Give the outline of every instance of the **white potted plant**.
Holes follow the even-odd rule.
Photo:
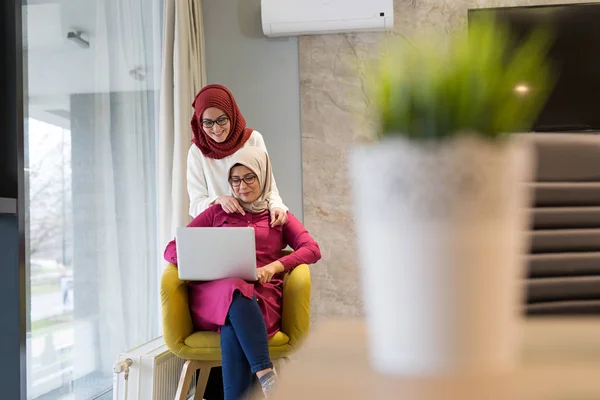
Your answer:
[[[350,174],[353,187],[356,230],[371,361],[378,370],[394,374],[433,374],[506,371],[514,368],[518,355],[518,337],[524,269],[522,254],[526,252],[529,196],[524,183],[533,177],[534,158],[525,135],[511,134],[515,132],[527,132],[545,101],[551,85],[552,71],[545,59],[550,44],[549,36],[539,32],[517,44],[507,30],[490,19],[471,24],[469,31],[440,41],[424,40],[415,44],[396,39],[384,47],[371,82],[380,126],[378,141],[357,146],[350,154]]]

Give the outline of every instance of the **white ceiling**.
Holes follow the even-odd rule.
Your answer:
[[[158,87],[159,66],[159,50],[152,35],[158,28],[158,0],[31,0],[23,8],[25,63],[30,116],[45,119],[62,119],[59,115],[68,116],[70,95],[77,93],[100,93],[122,91],[153,90]],[[67,38],[68,31],[83,31],[90,44],[90,48],[83,48]],[[137,66],[144,68],[147,74],[145,81],[139,81],[130,76],[130,71]],[[120,20],[127,21],[126,29],[121,29]],[[119,14],[124,10],[131,11],[130,15]],[[119,8],[123,2],[129,6]]]

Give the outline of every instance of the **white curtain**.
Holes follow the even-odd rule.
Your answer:
[[[156,259],[157,237],[156,163],[158,82],[151,73],[154,54],[160,50],[151,33],[157,29],[155,15],[160,14],[159,2],[143,0],[98,0],[96,4],[96,32],[90,41],[95,63],[91,73],[94,84],[92,92],[73,95],[71,102],[71,114],[74,158],[73,185],[75,229],[74,248],[74,312],[76,321],[90,320],[75,326],[76,350],[75,369],[110,377],[112,365],[119,354],[158,336],[157,288],[158,264]]]
[[[177,226],[184,226],[190,221],[189,212],[189,200],[187,192],[186,169],[187,155],[191,142],[192,135],[190,127],[190,120],[193,114],[191,104],[196,94],[206,83],[202,7],[200,0],[164,0],[164,16],[160,116],[160,128],[158,149],[159,171],[159,242],[162,247],[173,238]]]

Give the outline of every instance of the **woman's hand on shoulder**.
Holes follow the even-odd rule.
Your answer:
[[[287,222],[288,218],[287,212],[280,208],[274,208],[274,209],[270,211],[271,219],[271,227],[275,227],[280,225],[284,225]]]
[[[239,203],[237,199],[231,196],[219,196],[215,202],[215,203],[220,205],[225,212],[229,214],[235,213],[239,213],[245,216],[245,212]]]

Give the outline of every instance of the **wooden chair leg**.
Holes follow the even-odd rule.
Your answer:
[[[290,361],[288,357],[283,357],[272,361],[278,374],[285,368]]]
[[[197,362],[192,360],[187,360],[184,365],[181,373],[175,398],[175,400],[187,400],[187,395],[190,389],[190,385],[193,379],[194,375],[198,368]]]
[[[279,372],[280,369],[282,364],[281,359],[274,359],[273,361],[272,359],[273,366],[276,371]]]
[[[203,398],[207,385],[210,374],[212,367],[208,365],[201,365],[195,391],[194,400],[203,400]]]

